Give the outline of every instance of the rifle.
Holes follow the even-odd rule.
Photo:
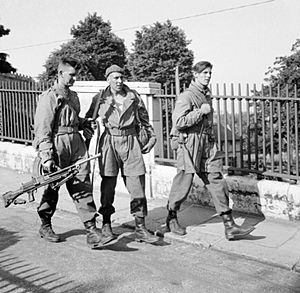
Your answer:
[[[34,201],[33,193],[39,188],[50,184],[52,189],[56,189],[58,188],[78,173],[82,164],[95,159],[101,156],[99,152],[96,156],[92,156],[86,159],[80,160],[74,164],[67,167],[48,174],[36,176],[31,178],[33,179],[25,183],[22,183],[20,188],[14,191],[9,191],[3,194],[2,196],[4,203],[4,207],[7,208],[11,203],[18,204],[23,204],[27,202],[24,200],[18,200],[17,198],[24,193],[28,193],[28,202]]]

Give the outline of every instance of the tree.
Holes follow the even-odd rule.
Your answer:
[[[0,73],[12,73],[16,72],[16,70],[7,60],[8,54],[1,52],[0,55]],[[5,29],[3,25],[0,25],[0,38],[4,36],[9,34],[10,30],[9,29]]]
[[[273,90],[272,92],[278,93],[278,88],[280,89],[280,93],[286,93],[287,87],[286,89],[287,84],[290,94],[294,94],[295,84],[298,90],[298,94],[300,94],[300,39],[297,39],[293,45],[291,50],[292,54],[289,56],[277,57],[275,63],[274,61],[273,67],[269,67],[268,71],[266,73],[267,77],[265,80],[268,84]],[[265,94],[268,90],[267,88],[264,90]]]
[[[56,77],[57,72],[56,71],[59,59],[63,57],[71,57],[79,61],[80,65],[79,78],[91,80],[105,80],[105,69],[113,63],[123,67],[126,62],[126,50],[124,41],[111,32],[111,26],[110,22],[104,22],[101,16],[99,16],[95,13],[87,16],[84,21],[80,21],[78,25],[71,28],[71,34],[73,38],[68,42],[62,45],[61,48],[51,53],[47,60],[45,65],[46,71],[39,76],[40,80],[45,81],[53,81]]]
[[[266,152],[269,153],[273,150],[274,154],[293,152],[296,148],[296,146],[300,147],[296,132],[300,128],[296,122],[296,117],[300,122],[300,99],[292,102],[287,98],[300,97],[300,38],[293,44],[290,56],[277,57],[272,66],[268,68],[265,80],[267,84],[263,86],[262,91],[254,91],[252,95],[257,96],[271,97],[258,104],[256,109],[257,113],[257,120],[256,124],[251,116],[249,131],[253,133],[256,131],[258,132],[258,145],[262,145],[263,137],[266,143]],[[291,155],[287,160],[282,162],[284,169],[288,161],[292,168],[295,166],[295,158]],[[254,146],[254,141],[252,136],[250,145]],[[246,125],[243,126],[246,132]],[[297,106],[297,112],[295,109]]]
[[[191,70],[194,58],[192,51],[186,47],[191,43],[186,38],[185,34],[182,30],[175,26],[174,27],[169,19],[167,22],[162,24],[157,22],[149,28],[144,26],[141,31],[136,31],[136,38],[133,51],[129,56],[128,64],[127,67],[131,74],[131,80],[136,81],[149,81],[161,83],[169,83],[175,79],[175,67],[179,65],[179,76],[182,83],[187,83],[192,79]]]

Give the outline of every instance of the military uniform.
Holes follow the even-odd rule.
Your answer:
[[[35,134],[34,145],[43,164],[48,160],[53,159],[58,167],[65,168],[81,159],[88,158],[88,153],[84,141],[79,131],[83,129],[83,125],[86,119],[79,117],[80,107],[79,99],[76,93],[68,89],[62,89],[56,84],[41,95],[36,109],[34,130]],[[81,165],[80,171],[77,175],[66,182],[67,189],[74,202],[80,217],[83,223],[94,219],[96,215],[96,207],[92,195],[92,188],[89,177],[90,169],[89,161]],[[38,213],[42,220],[49,221],[55,212],[58,200],[58,190],[53,190],[50,186],[46,186],[38,209]]]
[[[206,187],[210,192],[217,212],[222,218],[225,229],[225,237],[229,240],[234,240],[242,238],[246,236],[253,231],[254,227],[250,227],[245,229],[237,225],[234,221],[232,215],[232,211],[229,205],[229,196],[227,184],[222,173],[222,160],[224,157],[224,153],[218,150],[213,129],[213,114],[212,101],[209,90],[207,86],[211,77],[212,64],[206,61],[199,61],[193,68],[194,79],[188,89],[178,97],[172,117],[173,127],[171,132],[173,145],[177,146],[177,173],[173,180],[168,203],[168,215],[166,221],[166,228],[173,233],[180,235],[186,234],[186,229],[180,226],[177,217],[177,213],[182,203],[187,197],[192,185],[194,174],[197,174],[202,180]]]
[[[130,209],[131,213],[136,216],[143,217],[147,215],[147,206],[145,194],[145,166],[140,145],[138,141],[136,129],[137,123],[136,115],[138,115],[141,122],[146,128],[150,137],[155,138],[154,130],[149,122],[148,113],[142,100],[138,94],[123,84],[123,91],[124,95],[123,104],[123,108],[120,112],[108,86],[103,92],[97,94],[93,99],[90,108],[85,117],[91,117],[99,99],[100,101],[98,114],[101,119],[105,129],[101,136],[99,148],[102,155],[99,160],[100,174],[102,178],[101,185],[101,207],[99,211],[104,217],[108,217],[115,212],[113,205],[117,180],[117,176],[120,169],[127,189],[131,196]]]
[[[229,211],[229,201],[227,185],[222,174],[222,163],[223,153],[217,150],[217,147],[213,132],[213,114],[212,110],[209,114],[203,114],[200,109],[202,104],[206,103],[210,105],[212,109],[212,103],[209,90],[205,87],[192,82],[189,88],[178,97],[172,117],[173,127],[171,133],[172,140],[177,142],[177,173],[173,181],[169,197],[168,206],[168,210],[178,211],[182,202],[187,198],[190,189],[192,185],[194,173],[201,178],[208,189],[211,193],[214,204],[219,214]]]

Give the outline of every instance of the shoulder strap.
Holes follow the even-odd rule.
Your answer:
[[[137,106],[136,113],[136,119],[140,127],[142,125],[138,112],[138,108]]]

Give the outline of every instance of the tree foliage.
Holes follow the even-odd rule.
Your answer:
[[[264,138],[266,145],[266,152],[271,154],[271,148],[275,154],[285,153],[289,150],[294,150],[299,142],[296,135],[296,130],[299,130],[296,120],[300,121],[300,100],[292,102],[287,98],[300,97],[300,38],[292,46],[291,53],[289,56],[277,57],[272,66],[268,68],[265,80],[267,84],[263,86],[262,91],[254,91],[252,95],[269,97],[271,98],[258,103],[256,108],[257,116],[256,121],[251,114],[249,128],[250,132],[258,131],[258,145],[261,145]],[[254,146],[254,135],[250,141],[250,145]],[[293,165],[293,158],[288,158],[290,164]],[[295,108],[297,106],[297,112]],[[282,163],[287,164],[287,162]]]
[[[191,79],[191,70],[194,58],[192,51],[186,47],[191,43],[186,38],[185,33],[177,27],[172,25],[171,21],[168,20],[166,23],[161,23],[157,22],[150,27],[142,27],[141,31],[136,31],[136,38],[133,51],[129,56],[128,65],[127,67],[131,74],[131,80],[136,81],[150,81],[162,83],[166,83],[174,80],[175,76],[175,68],[177,64],[179,67],[179,76],[182,83],[188,83]]]
[[[56,50],[50,54],[44,66],[46,70],[39,78],[44,81],[53,81],[56,77],[57,72],[56,72],[59,59],[63,57],[71,57],[79,61],[80,64],[79,79],[98,80],[105,80],[104,72],[107,67],[114,63],[120,66],[124,66],[126,62],[126,50],[124,41],[111,32],[111,23],[103,21],[102,17],[95,14],[90,14],[82,21],[80,21],[78,25],[71,28],[72,39],[68,42],[62,45],[60,49]]]
[[[298,90],[298,94],[300,94],[300,39],[297,39],[293,45],[291,50],[292,54],[288,56],[277,57],[275,62],[273,63],[273,67],[269,67],[268,71],[266,72],[267,78],[264,80],[269,84],[269,89],[273,89],[272,93],[283,93],[289,90],[290,94],[294,93],[294,89],[296,84]],[[268,91],[265,89],[265,93]]]
[[[0,73],[12,73],[16,72],[16,70],[7,60],[7,58],[9,55],[3,52],[1,52],[0,55]],[[9,29],[5,29],[3,25],[0,25],[0,38],[4,36],[9,34],[10,30]]]

